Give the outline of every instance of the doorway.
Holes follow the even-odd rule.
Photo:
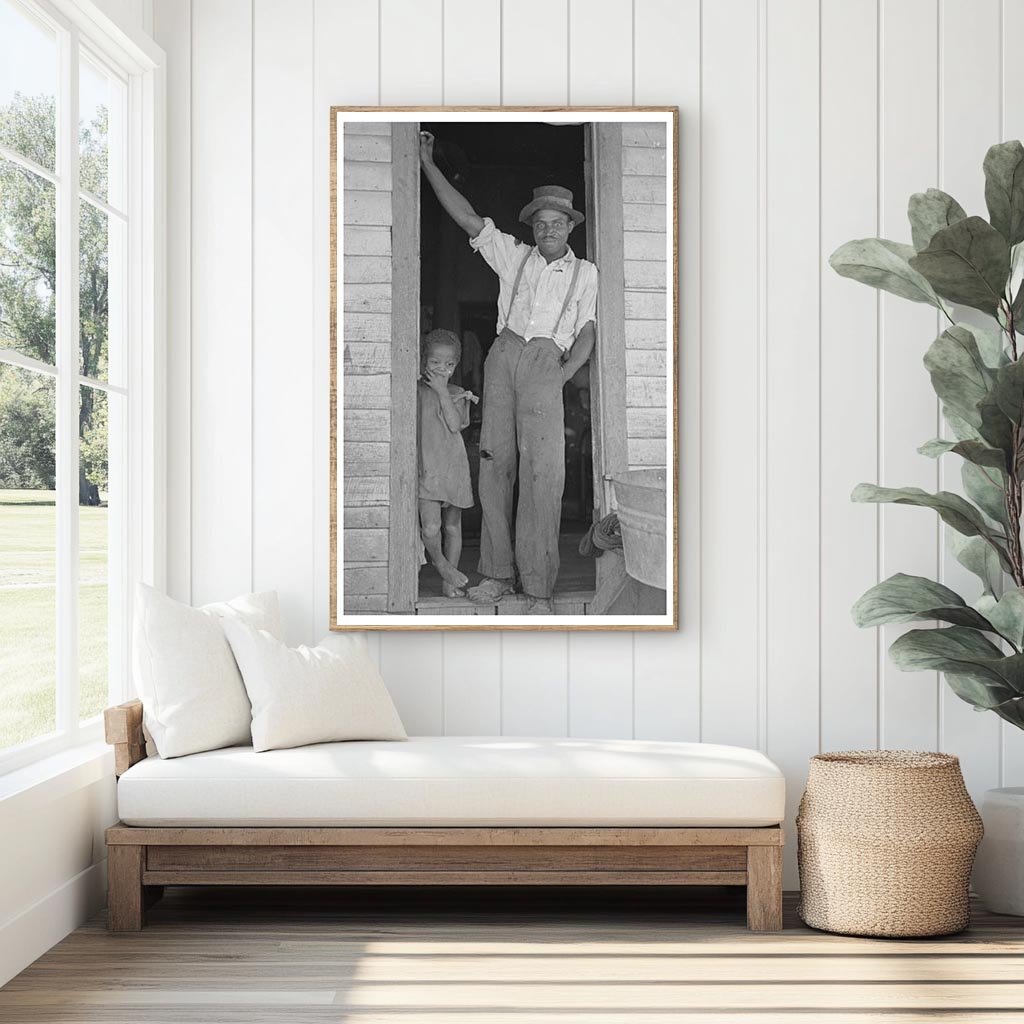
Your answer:
[[[469,201],[480,216],[490,216],[499,228],[532,245],[532,232],[517,217],[538,185],[556,183],[572,189],[577,209],[582,209],[592,190],[585,154],[586,125],[552,125],[541,123],[425,122],[419,127],[435,135],[435,159],[442,172]],[[446,214],[427,184],[420,189],[420,337],[436,327],[454,331],[462,340],[462,359],[453,381],[482,396],[485,358],[496,333],[498,278],[470,246],[466,234]],[[566,384],[563,393],[565,416],[565,474],[560,533],[560,569],[555,595],[592,593],[595,587],[595,559],[578,554],[579,542],[593,521],[594,487],[590,370],[589,362]],[[460,567],[473,585],[481,579],[477,570],[481,525],[478,490],[479,442],[483,408],[471,404],[470,424],[463,434],[469,462],[475,505],[462,513],[463,549]],[[419,570],[418,598],[440,598],[441,579],[429,563]],[[576,255],[593,260],[593,242],[587,221],[574,229],[568,242]]]

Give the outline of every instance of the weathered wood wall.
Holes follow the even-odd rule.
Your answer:
[[[392,148],[390,123],[350,123],[345,126],[343,144],[343,218],[341,276],[342,319],[340,328],[343,399],[342,435],[343,453],[343,524],[344,608],[346,613],[381,612],[387,608],[391,429],[392,247]]]
[[[662,123],[639,123],[622,125],[622,175],[625,303],[627,460],[631,469],[666,466],[667,447],[667,383],[666,318],[669,314],[666,265],[666,129]]]

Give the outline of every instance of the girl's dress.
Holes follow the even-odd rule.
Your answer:
[[[419,498],[461,508],[470,508],[474,505],[468,460],[461,432],[452,432],[445,421],[438,394],[420,379],[417,386],[418,427]],[[461,394],[464,389],[448,384],[450,394]]]

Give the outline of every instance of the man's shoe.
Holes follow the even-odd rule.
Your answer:
[[[513,593],[513,584],[511,579],[505,579],[485,578],[481,583],[467,590],[468,596],[474,603],[489,604],[497,604],[504,595]]]
[[[554,615],[551,599],[528,596],[528,602],[526,614],[535,615]]]

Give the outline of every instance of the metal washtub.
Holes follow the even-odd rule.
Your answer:
[[[621,530],[626,571],[633,578],[649,586],[661,589],[666,589],[666,522],[667,502],[665,469],[632,470],[611,479]]]

